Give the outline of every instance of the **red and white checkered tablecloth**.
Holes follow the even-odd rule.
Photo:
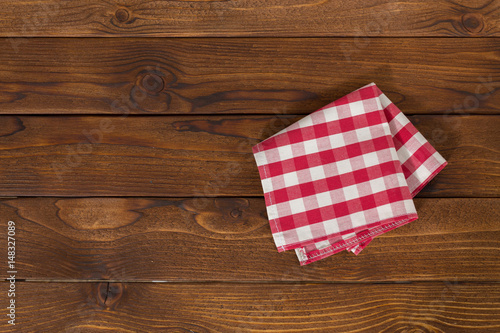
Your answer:
[[[406,116],[387,98],[375,84],[371,83],[323,107],[253,147],[254,156],[260,173],[270,225],[274,240],[279,252],[294,249],[302,266],[344,250],[351,251],[357,254],[375,237],[417,219],[417,214],[412,198],[448,163],[442,157],[410,122]]]

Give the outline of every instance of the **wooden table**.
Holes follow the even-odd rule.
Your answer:
[[[376,0],[189,1],[5,0],[0,1],[0,274],[2,278],[0,332],[482,332],[500,332],[500,163],[500,5],[496,0],[422,0],[407,2]],[[344,252],[301,268],[293,251],[278,254],[270,234],[258,173],[251,152],[251,146],[322,106],[373,81],[394,101],[450,163],[419,195],[416,201],[419,220],[377,238],[358,256]],[[7,238],[9,221],[15,222],[15,297],[8,296]],[[15,299],[16,326],[9,325],[6,315],[10,299]]]

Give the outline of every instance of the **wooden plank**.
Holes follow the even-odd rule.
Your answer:
[[[2,2],[0,28],[2,36],[176,36],[385,36],[500,36],[499,6],[495,1],[479,1],[422,0],[410,2],[397,2],[392,0],[344,1],[269,0],[264,2],[255,0],[243,1],[159,1],[129,0],[118,3],[92,0],[79,1],[73,0],[61,2],[53,0],[32,1],[8,0]]]
[[[500,275],[500,199],[417,199],[416,204],[420,219],[377,238],[357,256],[345,251],[320,261],[301,267],[293,250],[278,254],[271,235],[263,199],[233,198],[201,199],[93,198],[21,198],[0,201],[1,230],[6,230],[7,220],[16,222],[16,265],[19,279],[51,280],[66,279],[97,279],[137,281],[388,281],[433,280],[488,281],[497,280]],[[0,263],[0,278],[7,272],[6,261]]]
[[[500,330],[500,290],[497,284],[479,284],[448,282],[393,284],[204,284],[90,283],[29,283],[17,282],[16,287],[16,330],[26,332],[237,332],[376,332],[496,332]],[[12,332],[5,317],[0,323],[0,332]],[[2,289],[7,289],[6,283],[1,283]]]
[[[262,196],[262,188],[251,149],[254,144],[287,126],[300,118],[288,116],[273,117],[269,116],[201,116],[109,117],[87,116],[1,116],[3,126],[0,130],[0,196],[142,196],[175,197],[208,196]],[[500,138],[495,134],[500,126],[500,117],[496,116],[412,116],[411,120],[445,157],[450,164],[418,195],[429,197],[495,197],[500,195],[499,156]]]
[[[7,114],[188,114],[241,113],[292,114],[307,114],[348,93],[373,81],[407,114],[464,113],[500,114],[500,39],[492,38],[463,39],[433,38],[358,39],[354,38],[261,38],[105,39],[48,38],[16,39],[2,38],[0,42],[0,113]]]

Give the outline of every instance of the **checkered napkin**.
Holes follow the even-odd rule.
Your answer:
[[[270,225],[274,240],[279,252],[294,249],[302,266],[344,250],[351,251],[357,254],[375,237],[417,219],[417,214],[412,198],[448,163],[441,156],[409,121],[405,115],[383,94],[375,84],[371,83],[323,107],[253,147],[254,156],[260,173]]]

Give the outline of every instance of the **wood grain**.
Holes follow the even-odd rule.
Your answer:
[[[500,38],[457,39],[445,38],[377,38],[358,40],[354,38],[157,38],[94,39],[60,38],[4,39],[0,40],[0,113],[7,114],[250,114],[307,114],[352,91],[373,81],[407,114],[500,114]]]
[[[103,279],[115,281],[401,281],[424,280],[497,281],[500,274],[500,207],[498,199],[416,199],[419,220],[378,237],[357,256],[344,252],[306,266],[300,266],[294,251],[278,253],[271,236],[263,199],[233,198],[201,199],[94,198],[20,198],[0,201],[1,227],[4,231],[8,220],[16,222],[16,243],[17,278],[35,280],[88,280]],[[0,264],[0,278],[7,272],[6,262]]]
[[[270,0],[266,1],[251,0],[245,1],[204,0],[194,1],[160,1],[126,0],[119,3],[90,0],[80,1],[74,0],[61,2],[53,0],[34,1],[20,0],[3,0],[1,9],[0,36],[69,36],[73,37],[84,36],[271,36],[403,36],[500,36],[499,6],[495,1],[476,0],[472,1],[426,0],[399,2],[389,0],[351,1]]]
[[[219,332],[395,332],[403,333],[410,332],[498,332],[500,328],[500,292],[497,284],[476,284],[448,281],[435,283],[385,284],[176,284],[116,283],[17,283],[17,329],[27,332],[188,332],[194,333]],[[0,332],[12,332],[5,319],[0,322]],[[1,283],[2,289],[6,289],[6,283]]]
[[[495,0],[340,1],[336,0],[199,0],[191,1],[3,0],[0,6],[0,231],[12,220],[16,222],[16,327],[8,326],[7,317],[0,321],[0,332],[353,332],[500,332],[500,136],[500,38],[500,7]],[[278,254],[271,235],[257,170],[251,152],[251,147],[314,110],[372,81],[394,101],[450,163],[415,199],[420,219],[375,239],[359,256],[344,252],[301,268],[293,251]],[[8,295],[7,262],[0,260],[0,295]],[[6,249],[6,237],[0,237],[0,248]]]
[[[272,135],[297,120],[297,116],[228,116],[224,117],[212,116],[99,117],[95,116],[1,116],[3,126],[0,130],[0,196],[157,196],[161,197],[222,196],[262,196],[262,189],[251,147],[261,140]],[[496,116],[411,116],[411,120],[450,163],[419,195],[429,197],[496,197],[500,195],[499,157],[500,139],[496,134],[500,125],[500,117]]]

